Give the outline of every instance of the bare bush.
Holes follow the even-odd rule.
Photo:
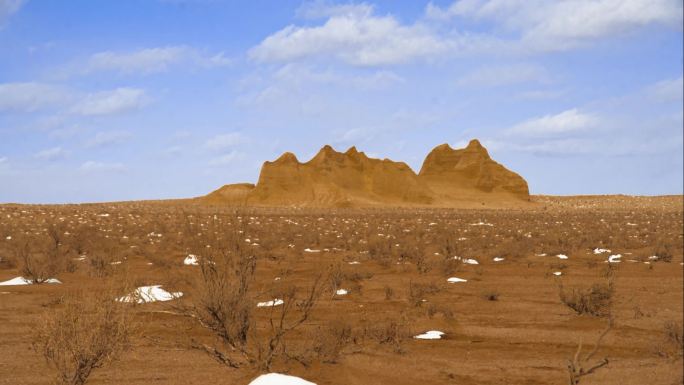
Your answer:
[[[410,336],[404,323],[397,322],[396,320],[385,320],[380,322],[376,322],[371,325],[365,325],[363,332],[363,336],[372,340],[380,344],[391,346],[394,352],[400,354],[404,354],[403,342]]]
[[[352,329],[349,323],[339,320],[334,320],[324,327],[318,327],[312,339],[314,342],[312,350],[320,361],[326,363],[336,363],[338,362],[343,350],[352,340]]]
[[[610,318],[606,327],[599,336],[593,350],[583,358],[581,354],[582,350],[582,340],[581,337],[577,349],[572,359],[568,360],[567,367],[569,378],[569,385],[577,385],[583,377],[593,373],[598,369],[608,364],[609,360],[605,357],[598,362],[590,363],[590,361],[600,348],[603,339],[607,333],[611,330],[613,323],[612,317]]]
[[[285,345],[286,336],[307,321],[321,292],[321,277],[316,278],[304,296],[300,299],[298,289],[291,286],[271,293],[283,302],[277,306],[271,306],[269,315],[266,325],[258,324],[253,311],[255,301],[250,289],[256,266],[256,259],[246,255],[236,243],[229,242],[212,248],[216,256],[203,258],[200,263],[200,275],[194,283],[194,299],[191,304],[178,306],[181,313],[194,319],[217,339],[217,344],[210,345],[195,340],[191,342],[192,347],[204,351],[221,363],[233,369],[248,365],[264,370],[269,370],[276,357],[288,357]]]
[[[663,329],[661,342],[656,346],[656,352],[660,357],[671,358],[682,357],[684,348],[682,328],[682,324],[673,321],[669,321],[664,324]]]
[[[15,257],[20,263],[20,274],[25,278],[35,284],[40,284],[55,276],[64,270],[65,264],[59,249],[51,242],[39,241],[31,242],[26,238],[18,241],[15,247]]]
[[[612,300],[614,293],[613,279],[609,278],[605,283],[596,283],[588,288],[574,288],[569,292],[566,291],[561,281],[559,281],[559,295],[561,302],[572,309],[578,314],[588,314],[594,316],[602,317],[609,316],[611,312]]]
[[[56,372],[56,382],[60,384],[80,385],[86,384],[92,372],[117,359],[121,353],[130,348],[130,339],[133,329],[129,305],[115,302],[113,292],[102,291],[94,293],[77,292],[67,295],[60,301],[62,306],[44,316],[36,330],[33,347],[38,353],[42,354],[48,363]]]

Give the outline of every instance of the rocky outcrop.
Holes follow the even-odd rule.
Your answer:
[[[463,149],[453,149],[447,144],[443,144],[433,149],[426,158],[419,173],[420,179],[431,189],[443,199],[453,199],[482,196],[486,197],[504,199],[508,197],[527,200],[529,196],[529,191],[527,183],[521,176],[507,169],[502,165],[492,160],[487,151],[478,140],[471,140],[467,147]]]
[[[463,202],[482,204],[489,202],[525,201],[529,199],[528,185],[523,178],[491,159],[487,151],[477,140],[472,140],[465,149],[453,149],[446,144],[438,146],[429,153],[418,175],[404,162],[370,158],[353,147],[342,153],[326,145],[309,161],[301,163],[294,154],[287,152],[274,161],[268,161],[263,164],[257,185],[243,184],[227,185],[200,199],[201,203],[260,206],[304,206],[327,207],[392,206],[424,206],[457,207]]]
[[[248,199],[248,204],[325,206],[342,207],[363,205],[392,204],[430,204],[432,200],[430,191],[421,184],[416,174],[404,163],[370,158],[353,147],[343,153],[335,151],[331,146],[324,146],[313,159],[301,164],[293,154],[287,152],[273,162],[265,162],[255,189]]]

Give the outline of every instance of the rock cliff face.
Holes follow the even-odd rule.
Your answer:
[[[473,140],[465,149],[454,150],[446,144],[434,148],[425,160],[418,175],[406,163],[370,158],[353,147],[342,154],[326,144],[309,162],[300,163],[294,154],[287,152],[274,161],[264,162],[257,185],[245,184],[227,185],[199,199],[199,203],[260,206],[304,206],[327,207],[394,206],[426,206],[455,207],[464,202],[521,202],[529,199],[528,187],[524,179],[491,159],[487,151],[477,140]]]
[[[249,204],[281,205],[286,204],[341,207],[384,203],[389,204],[430,204],[432,200],[430,191],[421,184],[417,175],[405,163],[370,158],[353,147],[343,153],[336,151],[329,146],[325,146],[308,162],[300,163],[292,153],[286,153],[274,162],[265,162],[262,168],[258,183],[248,199]]]
[[[529,199],[529,191],[527,183],[521,176],[507,169],[502,165],[491,159],[487,150],[482,146],[478,140],[471,140],[467,147],[463,149],[453,149],[447,144],[443,144],[433,149],[426,158],[419,173],[420,179],[437,194],[446,199],[457,199],[461,197],[475,197],[482,195],[504,199],[508,196],[520,199]]]

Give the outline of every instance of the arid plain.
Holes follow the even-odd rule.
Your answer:
[[[230,237],[240,251],[257,259],[250,297],[261,302],[276,296],[284,286],[297,285],[302,296],[317,275],[323,274],[322,291],[308,320],[285,338],[287,353],[301,358],[277,357],[271,371],[294,374],[320,384],[420,383],[429,384],[562,384],[568,382],[567,360],[572,359],[581,337],[588,352],[607,323],[606,315],[579,314],[560,300],[559,287],[585,289],[612,279],[615,287],[609,305],[613,324],[594,360],[609,359],[609,363],[584,379],[582,383],[621,384],[676,384],[682,381],[681,335],[671,336],[682,328],[682,197],[639,198],[631,197],[583,197],[563,198],[539,196],[524,210],[351,209],[343,210],[289,209],[232,209],[202,206],[142,204],[42,206],[2,205],[0,282],[19,276],[21,263],[13,258],[15,246],[24,236],[36,242],[45,238],[48,225],[58,227],[70,267],[57,278],[64,283],[1,287],[0,295],[0,384],[48,384],[53,371],[33,346],[36,326],[45,314],[60,306],[60,297],[74,290],[94,291],[109,281],[129,282],[134,286],[154,285],[185,294],[176,300],[136,305],[131,312],[139,329],[121,359],[93,373],[92,384],[172,384],[247,383],[260,372],[249,364],[234,370],[218,362],[205,352],[193,347],[193,340],[214,341],[213,334],[180,312],[181,303],[193,303],[195,281],[202,267],[182,264],[189,254],[205,255],[212,230],[240,229]],[[252,312],[257,327],[266,330],[268,320],[279,308],[257,308],[254,301]],[[412,337],[434,329],[445,333],[441,340],[420,340]],[[608,263],[608,256],[619,254],[619,262]],[[466,282],[448,283],[450,277],[463,278]],[[336,289],[347,289],[347,295],[333,295]],[[477,265],[463,262],[467,259],[477,260]],[[595,248],[612,250],[597,254]]]

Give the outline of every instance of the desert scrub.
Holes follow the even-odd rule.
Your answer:
[[[609,316],[611,311],[612,300],[614,293],[614,286],[612,278],[608,278],[606,282],[596,283],[587,288],[573,288],[568,292],[564,287],[561,280],[559,283],[559,295],[561,302],[573,310],[579,315],[586,314],[599,317]]]
[[[49,311],[40,321],[35,332],[33,347],[35,351],[43,355],[49,366],[56,370],[55,381],[59,384],[81,385],[86,384],[92,372],[119,358],[122,353],[130,348],[130,340],[134,329],[130,312],[131,305],[116,302],[112,291],[101,291],[94,293],[77,292],[68,294],[61,299],[61,307]]]

